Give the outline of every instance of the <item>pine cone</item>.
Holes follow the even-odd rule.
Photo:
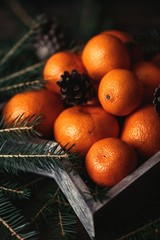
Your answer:
[[[70,73],[67,71],[66,70],[62,76],[61,74],[61,78],[57,83],[60,88],[61,94],[62,94],[62,98],[67,106],[79,105],[85,103],[95,97],[96,93],[94,88],[93,87],[91,79],[86,75],[84,74],[80,74],[75,70],[74,70]]]
[[[156,110],[159,116],[160,116],[160,86],[158,86],[155,90],[154,94],[154,98],[153,103]]]
[[[47,58],[53,54],[57,52],[62,50],[67,49],[71,41],[70,39],[69,41],[69,34],[62,29],[62,27],[56,18],[51,19],[44,17],[40,24],[38,26],[36,30],[35,28],[35,35],[33,41],[33,46],[36,54],[40,60],[43,60]]]

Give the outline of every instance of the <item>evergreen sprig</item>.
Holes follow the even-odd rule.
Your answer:
[[[37,238],[37,233],[34,231],[30,231],[28,230],[29,224],[25,219],[22,214],[11,202],[6,196],[5,197],[1,191],[0,193],[0,203],[1,201],[0,208],[0,238],[3,239],[23,240],[36,240]]]
[[[26,48],[27,45],[27,48],[30,48],[30,46],[28,46],[28,42],[27,41],[31,42],[31,37],[35,32],[36,28],[37,28],[43,23],[44,19],[43,15],[39,15],[34,21],[33,19],[33,23],[32,25],[26,33],[11,47],[4,55],[0,61],[0,66],[4,65],[6,62],[11,60],[12,58],[13,57],[18,54],[21,55],[22,51]]]
[[[42,24],[44,18],[37,17],[32,26],[12,47],[8,51],[2,53],[0,61],[0,97],[1,101],[6,100],[15,94],[27,90],[44,88],[45,82],[41,76],[44,65],[44,61],[40,62],[39,61],[36,56],[32,44],[32,40],[33,41],[32,37],[35,33],[35,29]]]
[[[6,121],[5,123],[4,120],[5,116],[2,117],[0,121],[0,141],[8,140],[9,141],[20,141],[20,140],[24,141],[24,139],[31,139],[39,137],[41,137],[41,134],[35,129],[38,124],[43,120],[42,116],[40,115],[37,116],[33,115],[27,117],[23,117],[23,114],[11,121],[9,117]]]
[[[61,239],[73,239],[68,237],[70,235],[74,236],[77,231],[76,232],[75,224],[77,223],[77,219],[75,214],[70,205],[59,188],[56,183],[53,179],[44,179],[44,181],[40,184],[44,184],[42,188],[37,192],[36,197],[32,199],[31,203],[26,210],[26,214],[30,219],[31,224],[37,226],[39,230],[45,233],[45,239],[49,240],[56,239],[60,240]],[[47,228],[47,231],[44,230]]]
[[[57,236],[59,236],[58,240],[71,239],[75,239],[75,235],[77,231],[75,228],[75,227],[77,223],[77,219],[75,214],[72,208],[66,199],[61,191],[58,191],[58,192],[55,197],[53,206],[55,210],[53,215],[52,216],[51,222],[53,222],[56,227],[53,230],[53,234]]]
[[[10,75],[3,75],[3,71],[0,71],[0,75],[3,77],[0,77],[0,95],[1,101],[9,98],[15,94],[24,91],[34,89],[40,89],[45,87],[45,83],[46,83],[41,76],[41,72],[44,65],[44,62],[39,62],[41,63],[36,63],[29,66],[25,67],[22,69],[9,74]]]
[[[3,179],[0,183],[0,192],[1,192],[6,196],[7,196],[12,199],[25,199],[30,197],[30,193],[29,189],[25,188],[21,185],[16,182],[18,181],[14,181],[13,178],[12,179],[7,181]]]
[[[160,218],[157,219],[147,224],[142,227],[135,230],[136,231],[131,232],[124,236],[117,239],[115,240],[137,240],[135,239],[142,240],[156,240],[160,239]]]
[[[17,93],[21,92],[25,90],[35,89],[39,89],[44,88],[45,84],[45,81],[37,79],[37,80],[23,82],[22,80],[22,82],[7,86],[0,86],[0,92],[1,98],[4,97],[8,97],[12,96]]]
[[[86,192],[89,194],[93,197],[95,201],[104,202],[102,201],[106,200],[107,196],[106,198],[106,194],[108,190],[108,188],[106,187],[102,187],[97,185],[93,185],[95,186],[89,187],[89,192]]]
[[[48,223],[50,218],[52,215],[54,211],[53,206],[53,202],[55,201],[57,193],[58,195],[60,191],[60,190],[58,186],[55,182],[51,180],[52,181],[45,181],[48,182],[48,186],[46,186],[46,188],[40,191],[41,193],[43,192],[42,196],[44,196],[40,199],[41,198],[35,198],[37,199],[33,200],[31,205],[32,209],[31,222],[33,224],[40,222],[44,221],[43,220],[47,223]]]
[[[58,205],[55,209],[53,217],[53,223],[55,226],[54,230],[53,228],[53,233],[56,237],[57,235],[57,239],[62,240],[66,240],[75,239],[75,237],[76,231],[75,226],[77,222],[77,220],[75,214],[74,215],[73,211],[69,205],[67,206],[63,206],[65,205],[58,204]]]
[[[26,26],[30,28],[33,24],[35,21],[28,12],[18,0],[6,0],[7,4],[10,8],[14,14],[20,21],[21,22]]]
[[[31,74],[29,75],[32,76],[36,73],[38,72],[36,71],[40,69],[39,68],[43,67],[44,61],[36,63],[35,63],[26,67],[23,68],[15,72],[15,71],[8,75],[3,75],[3,72],[0,72],[2,76],[0,79],[0,84],[6,84],[6,82],[9,82],[10,84],[11,80],[15,79],[16,83],[19,79],[19,77],[25,78],[23,77],[27,74]]]
[[[16,174],[20,171],[31,172],[37,172],[41,169],[45,171],[50,171],[55,169],[55,165],[61,167],[62,169],[62,165],[60,164],[60,160],[72,157],[72,155],[69,156],[68,152],[61,148],[57,151],[59,144],[56,144],[52,146],[50,145],[52,144],[46,141],[43,142],[38,144],[32,143],[27,142],[22,144],[15,142],[10,143],[7,141],[3,141],[5,142],[0,142],[0,170],[1,172],[5,171]],[[48,145],[49,143],[50,147]]]

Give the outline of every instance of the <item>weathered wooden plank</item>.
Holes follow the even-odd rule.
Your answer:
[[[38,174],[53,178],[57,183],[61,189],[71,205],[90,237],[92,239],[96,238],[98,240],[100,235],[105,234],[113,228],[117,234],[123,234],[127,232],[126,223],[131,216],[137,211],[145,204],[149,201],[155,198],[159,192],[159,188],[160,176],[160,152],[157,153],[147,161],[140,166],[132,173],[125,178],[113,187],[108,190],[106,194],[106,199],[102,202],[96,202],[91,195],[87,186],[79,175],[80,174],[68,170],[67,165],[68,167],[68,161],[62,161],[62,167],[55,165],[55,170],[47,171],[38,170]]]

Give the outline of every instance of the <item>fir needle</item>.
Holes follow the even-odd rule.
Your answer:
[[[23,21],[23,24],[30,28],[35,22],[32,18],[20,3],[19,1],[15,0],[7,0],[7,2],[9,6],[14,13],[21,21],[22,23]]]
[[[1,60],[0,63],[0,65],[4,64],[15,52],[29,37],[33,34],[33,29],[30,29],[17,43],[13,46]]]
[[[36,19],[38,20],[37,21],[33,21],[33,23],[31,27],[27,33],[22,36],[22,38],[20,38],[20,39],[6,54],[0,61],[0,65],[4,64],[17,50],[20,46],[22,46],[25,41],[30,38],[33,33],[34,33],[36,28],[41,24],[42,19],[40,17]]]
[[[26,68],[16,72],[4,77],[0,78],[0,81],[1,83],[9,80],[13,78],[18,77],[31,71],[42,66],[43,66],[44,62],[44,61],[37,63],[27,67]]]

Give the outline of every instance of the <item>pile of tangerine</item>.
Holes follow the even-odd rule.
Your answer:
[[[46,89],[23,92],[15,95],[8,101],[3,110],[3,114],[5,118],[5,126],[8,126],[8,118],[11,122],[19,116],[23,118],[33,115],[43,115],[43,121],[35,128],[46,138],[53,138],[63,146],[68,146],[75,145],[70,151],[76,151],[79,155],[84,157],[86,169],[91,179],[97,184],[103,186],[112,187],[122,179],[132,172],[136,167],[160,150],[160,119],[154,108],[152,102],[155,89],[160,83],[160,75],[159,60],[156,56],[152,59],[146,61],[140,49],[130,34],[117,30],[108,30],[100,33],[94,36],[86,43],[81,52],[77,53],[70,51],[65,51],[56,53],[47,60],[43,72],[44,79],[47,80]],[[97,99],[83,104],[72,106],[66,108],[61,98],[61,94],[57,82],[65,71],[71,72],[74,68],[79,74],[85,74],[90,77],[94,86],[96,86],[97,95]]]

